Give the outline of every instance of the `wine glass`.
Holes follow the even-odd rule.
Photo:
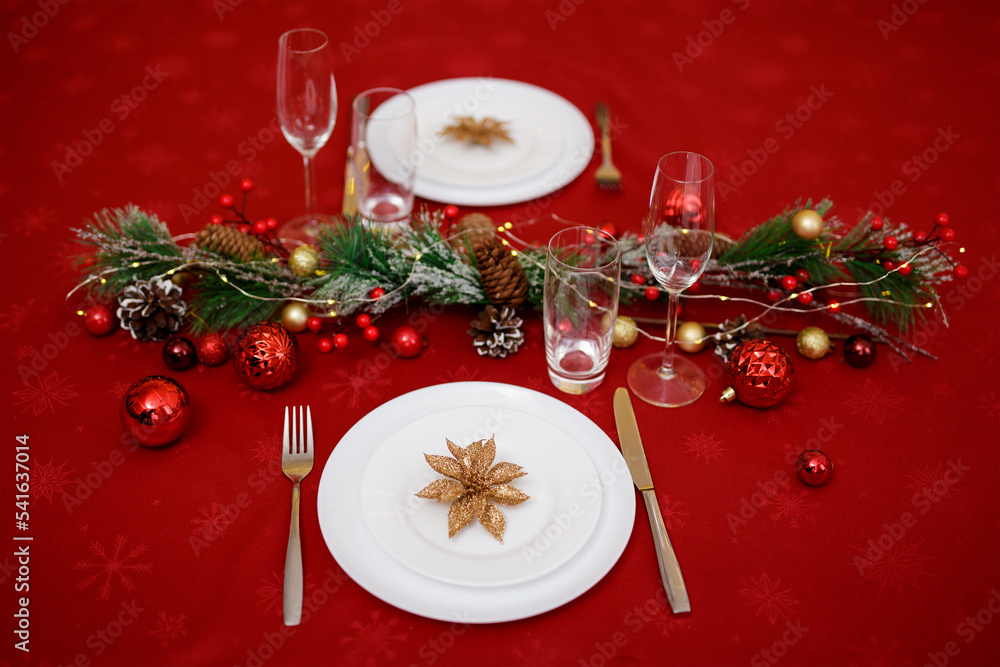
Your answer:
[[[281,237],[307,242],[314,241],[320,224],[330,222],[330,217],[318,213],[313,159],[320,148],[326,144],[334,128],[337,110],[337,97],[333,69],[333,57],[326,34],[316,29],[294,29],[280,36],[277,73],[277,112],[283,134],[288,142],[302,155],[304,164],[306,212],[287,222],[279,232]]]
[[[633,363],[628,372],[628,383],[635,394],[644,401],[663,407],[677,407],[689,404],[701,396],[706,386],[705,374],[690,360],[675,356],[676,323],[680,293],[698,280],[710,257],[713,244],[715,211],[713,165],[703,156],[689,152],[675,152],[663,156],[658,163],[651,194],[649,212],[643,224],[647,262],[656,280],[669,295],[665,352],[645,355]]]

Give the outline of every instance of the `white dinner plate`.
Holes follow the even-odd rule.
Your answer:
[[[428,83],[407,91],[416,99],[419,155],[416,175],[415,194],[426,199],[459,205],[502,205],[531,200],[555,191],[572,181],[585,169],[594,152],[594,137],[589,121],[577,108],[561,96],[534,85],[511,80],[482,77],[453,79]],[[471,116],[478,120],[488,117],[505,122],[513,142],[495,141],[489,146],[480,146],[443,137],[439,133],[459,116]]]
[[[346,433],[324,465],[318,493],[318,515],[324,539],[337,562],[352,579],[378,598],[412,613],[439,620],[475,623],[501,622],[529,617],[556,608],[586,592],[604,576],[618,560],[632,532],[636,497],[628,470],[616,446],[591,420],[559,400],[521,387],[484,381],[437,385],[405,394],[373,410]],[[447,504],[416,498],[411,494],[439,476],[425,464],[423,452],[447,455],[445,436],[458,444],[495,435],[497,458],[522,465],[529,474],[511,483],[533,497],[521,505],[501,508],[508,520],[502,546],[475,521],[449,540],[447,536]],[[435,556],[445,559],[455,570],[449,573],[432,562]]]

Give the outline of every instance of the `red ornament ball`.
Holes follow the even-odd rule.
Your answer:
[[[884,239],[883,244],[886,249],[890,251],[895,251],[898,247],[898,239],[894,236],[889,236]]]
[[[185,337],[175,336],[166,341],[162,349],[162,357],[165,364],[171,369],[177,371],[181,371],[186,370],[194,365],[198,359],[194,343]]]
[[[949,218],[948,214],[944,213],[940,213],[935,217],[935,221],[938,226],[945,227],[949,226]]]
[[[370,315],[362,313],[356,317],[356,323],[358,327],[364,329],[370,326],[372,321]]]
[[[790,275],[785,275],[787,276],[783,277],[781,283],[784,288],[789,291],[794,290],[798,287],[799,283],[798,279],[794,276]]]
[[[132,385],[124,394],[120,406],[120,420],[123,428],[143,445],[149,447],[158,447],[168,444],[181,436],[190,419],[190,400],[187,392],[182,385],[171,377],[157,375],[143,378]]]
[[[943,228],[940,233],[940,237],[943,241],[950,242],[955,240],[956,234],[955,230],[952,228]]]
[[[834,466],[828,455],[821,451],[809,449],[802,452],[796,461],[795,468],[798,478],[805,484],[811,486],[820,486],[826,483],[833,472]]]
[[[876,345],[867,335],[859,334],[850,337],[845,340],[843,349],[845,360],[852,366],[860,368],[869,366],[873,363],[876,356]]]
[[[317,342],[317,348],[320,353],[325,354],[330,353],[333,349],[333,339],[327,336],[319,338]]]
[[[207,333],[195,342],[195,346],[198,360],[208,366],[219,366],[227,360],[229,355],[229,350],[225,339],[222,335],[215,333]]]
[[[447,205],[444,209],[444,215],[446,219],[450,221],[456,218],[459,214],[459,210],[457,206],[453,205]]]
[[[297,341],[293,335],[281,325],[274,322],[263,322],[251,326],[239,337],[234,347],[233,360],[234,368],[242,381],[251,387],[260,390],[276,389],[288,383],[296,371],[300,354]]]
[[[363,332],[363,336],[367,341],[372,342],[376,341],[378,338],[380,333],[377,327],[373,326],[367,326]]]
[[[649,287],[644,290],[644,295],[647,300],[654,301],[658,299],[660,295],[660,293],[658,289],[654,287]]]
[[[92,335],[100,337],[110,334],[116,327],[116,323],[113,311],[108,306],[102,305],[95,305],[87,309],[85,316],[85,326]]]
[[[731,353],[728,367],[730,387],[723,394],[722,400],[727,401],[735,397],[747,406],[760,408],[774,405],[784,398],[790,390],[794,371],[791,360],[781,347],[766,339],[750,339],[738,344]]]
[[[406,325],[400,327],[393,332],[391,342],[393,351],[399,356],[405,358],[412,358],[420,353],[425,344],[425,340],[423,338],[414,327]]]
[[[339,349],[346,347],[348,343],[348,337],[344,333],[339,333],[334,336],[333,341],[335,347]]]
[[[309,330],[315,333],[319,331],[322,327],[322,319],[317,316],[312,316],[307,319],[306,325]]]
[[[219,197],[219,204],[224,208],[232,208],[234,201],[232,195],[228,194],[224,194]]]

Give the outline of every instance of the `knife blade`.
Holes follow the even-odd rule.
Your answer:
[[[622,452],[636,488],[642,493],[653,535],[661,577],[672,611],[676,614],[691,612],[690,604],[683,577],[674,551],[670,542],[655,493],[649,469],[628,390],[623,386],[615,391],[613,405]]]
[[[355,174],[354,161],[354,151],[353,146],[349,146],[347,150],[343,191],[342,208],[342,213],[346,215],[354,215],[357,211],[356,186],[357,186]]]

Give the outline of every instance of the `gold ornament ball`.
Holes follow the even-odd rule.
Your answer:
[[[615,348],[628,348],[636,343],[638,335],[638,328],[635,321],[631,318],[627,316],[618,316],[615,322],[612,343]]]
[[[823,233],[824,223],[822,216],[815,211],[809,209],[800,211],[794,215],[791,225],[793,232],[799,237],[805,240],[810,240],[818,238]]]
[[[291,254],[288,259],[288,265],[293,274],[300,277],[308,276],[313,274],[319,266],[319,258],[316,250],[312,245],[304,244],[297,247]]]
[[[799,332],[796,342],[797,348],[800,354],[808,359],[817,360],[822,358],[832,351],[830,340],[826,332],[819,327],[811,326],[805,328]]]
[[[684,322],[678,326],[676,333],[676,341],[679,348],[688,353],[693,354],[702,350],[705,345],[706,331],[702,325],[697,322]]]
[[[304,304],[297,302],[291,302],[284,307],[281,314],[281,322],[284,327],[290,331],[296,333],[302,332],[306,329],[308,320],[310,313]]]

